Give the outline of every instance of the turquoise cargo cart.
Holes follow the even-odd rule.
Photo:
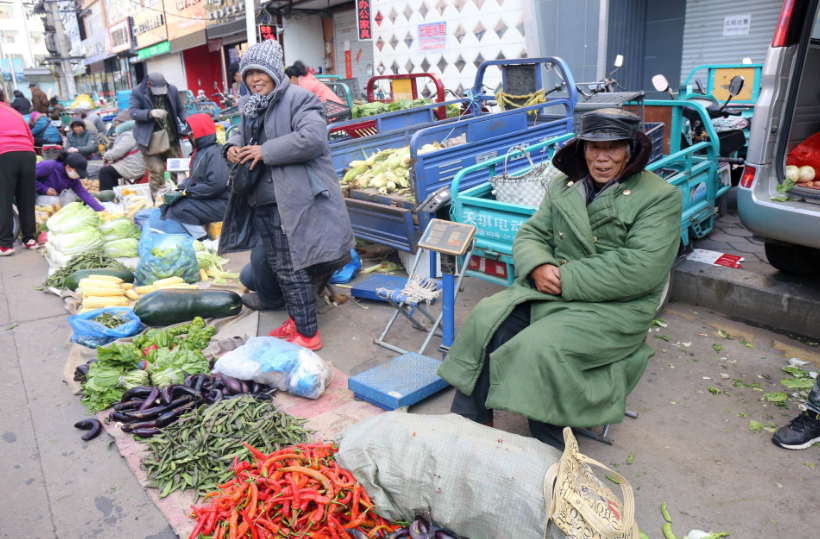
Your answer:
[[[504,286],[510,286],[516,278],[512,254],[512,247],[515,236],[520,227],[536,212],[538,208],[500,202],[495,199],[489,178],[502,173],[505,155],[463,169],[454,177],[450,190],[452,194],[451,220],[476,226],[475,246],[467,275]],[[683,101],[647,100],[645,105],[672,107],[671,129],[673,134],[680,132],[683,121],[682,111],[685,107],[696,109],[703,119],[710,138],[710,142],[700,142],[681,150],[679,137],[671,137],[670,153],[649,164],[647,169],[653,171],[681,190],[684,201],[680,232],[681,250],[686,249],[693,238],[703,238],[714,228],[716,201],[728,191],[731,185],[727,166],[720,167],[718,139],[705,108],[701,104]],[[534,162],[550,159],[555,151],[575,135],[571,133],[528,146],[527,150]],[[475,177],[479,174],[485,175],[487,181],[460,192],[460,184],[465,177]],[[509,152],[509,159],[525,157],[520,150]],[[525,171],[519,168],[517,172],[521,174]]]

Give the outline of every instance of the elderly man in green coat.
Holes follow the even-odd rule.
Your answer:
[[[510,288],[481,301],[471,313],[437,373],[457,389],[451,412],[492,426],[493,410],[502,409],[528,417],[531,434],[545,443],[563,450],[562,427],[590,427],[622,422],[626,397],[639,381],[653,350],[644,342],[679,247],[682,193],[646,168],[653,147],[650,139],[639,131],[639,117],[615,108],[586,113],[581,120],[581,134],[556,153],[552,164],[564,173],[553,179],[538,211],[519,229],[512,249],[517,278]]]

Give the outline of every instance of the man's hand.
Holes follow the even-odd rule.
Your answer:
[[[73,147],[71,148],[69,148],[68,151],[70,153],[77,153],[78,151],[78,149]]]
[[[536,268],[530,275],[534,282],[538,291],[542,293],[554,295],[561,295],[560,271],[558,267],[549,264],[545,264]]]
[[[262,160],[261,151],[261,145],[245,146],[239,152],[241,163],[243,164],[252,159],[252,162],[249,168],[252,170],[257,163]]]
[[[56,196],[58,195],[57,191],[53,188],[48,188],[46,195],[51,196]]]
[[[235,146],[230,146],[226,154],[228,161],[234,164],[238,164],[240,160],[240,151],[239,147]]]
[[[165,118],[168,114],[168,112],[164,110],[160,109],[152,109],[150,113],[153,118],[161,119]]]

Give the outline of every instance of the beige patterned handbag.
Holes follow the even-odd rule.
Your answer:
[[[560,461],[550,468],[545,479],[544,494],[548,504],[547,510],[548,520],[552,520],[570,539],[639,539],[639,529],[634,520],[634,500],[631,487],[625,478],[602,464],[579,453],[579,448],[570,428],[564,428],[566,448]],[[623,504],[614,493],[596,477],[590,465],[595,465],[608,471],[619,481],[623,494]]]

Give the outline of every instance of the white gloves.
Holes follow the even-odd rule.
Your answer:
[[[164,110],[160,109],[153,109],[150,114],[153,118],[162,119],[166,117],[168,113]]]

